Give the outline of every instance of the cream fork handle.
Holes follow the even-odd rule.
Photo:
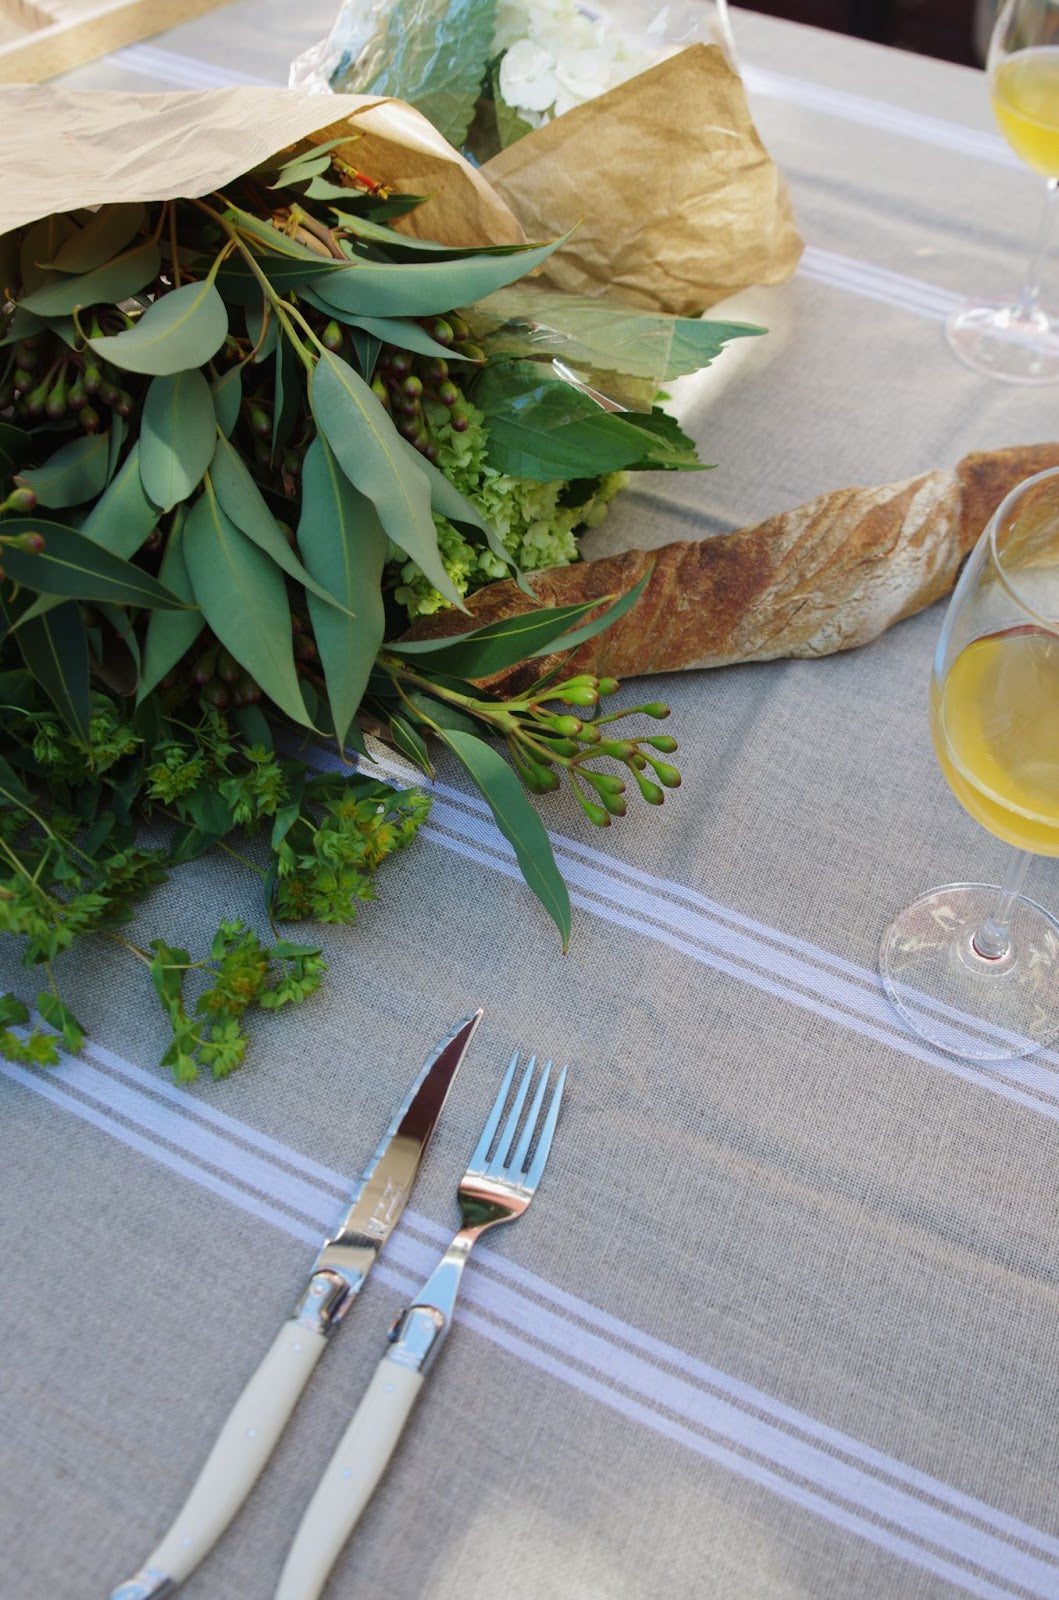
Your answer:
[[[381,1478],[424,1380],[422,1372],[396,1361],[389,1352],[378,1366],[302,1518],[280,1578],[274,1600],[318,1600],[336,1559]]]

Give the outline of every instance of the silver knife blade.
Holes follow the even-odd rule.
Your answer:
[[[396,1113],[334,1229],[324,1243],[312,1267],[309,1282],[294,1314],[298,1321],[326,1335],[342,1320],[403,1212],[422,1159],[471,1038],[484,1012],[480,1009],[460,1022],[436,1047]]]

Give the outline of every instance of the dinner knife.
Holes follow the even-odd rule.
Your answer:
[[[188,1497],[165,1537],[135,1575],[113,1591],[109,1600],[164,1600],[198,1566],[240,1509],[264,1467],[329,1338],[344,1318],[400,1217],[453,1080],[483,1013],[480,1009],[460,1022],[438,1045],[402,1102],[335,1228],[318,1253],[300,1300],[232,1409]]]

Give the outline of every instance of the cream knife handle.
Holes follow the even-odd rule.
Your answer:
[[[279,1580],[274,1600],[317,1600],[337,1558],[384,1471],[423,1382],[423,1372],[394,1360],[389,1354],[382,1359],[303,1516]]]
[[[207,1554],[239,1510],[264,1467],[327,1342],[322,1334],[291,1319],[282,1328],[230,1413],[186,1501],[169,1531],[138,1574],[113,1592],[109,1600],[146,1600],[152,1596],[170,1595]]]

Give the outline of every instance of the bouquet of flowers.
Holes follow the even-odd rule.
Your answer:
[[[61,998],[52,964],[80,937],[115,938],[147,966],[173,1034],[164,1058],[179,1080],[231,1071],[245,1055],[247,1011],[301,1000],[321,981],[320,948],[280,937],[276,920],[351,921],[383,859],[412,839],[429,802],[362,772],[321,774],[298,740],[328,740],[355,763],[379,733],[429,774],[431,741],[448,749],[484,794],[528,881],[567,940],[570,903],[538,814],[525,796],[568,785],[597,824],[624,813],[627,783],[653,805],[678,781],[669,735],[615,729],[620,712],[594,713],[619,685],[595,674],[544,673],[517,697],[488,693],[479,683],[504,667],[577,646],[635,603],[637,591],[599,605],[552,608],[440,641],[403,640],[409,611],[461,605],[468,587],[555,555],[556,542],[605,505],[619,472],[699,466],[689,440],[661,409],[628,410],[559,375],[550,343],[493,301],[552,253],[556,243],[439,244],[394,226],[420,203],[371,171],[351,121],[313,99],[308,120],[327,124],[274,154],[236,161],[205,190],[126,177],[146,198],[128,198],[107,174],[83,190],[90,204],[32,214],[0,240],[0,679],[6,711],[0,743],[0,924],[49,975],[36,1009],[75,1048],[82,1029]],[[202,959],[161,938],[135,944],[120,930],[166,873],[213,847],[245,855],[244,835],[257,839],[269,939],[229,918]],[[659,350],[657,316],[644,328],[615,313],[612,341],[596,322],[575,348],[580,360],[602,343],[641,385]],[[670,320],[666,371],[704,365],[728,339],[759,329]],[[50,1034],[11,1031],[27,1011],[10,996],[0,1007],[0,1050],[34,1060],[55,1052]],[[150,149],[170,108],[135,105]],[[653,719],[667,713],[655,702],[633,709]]]

